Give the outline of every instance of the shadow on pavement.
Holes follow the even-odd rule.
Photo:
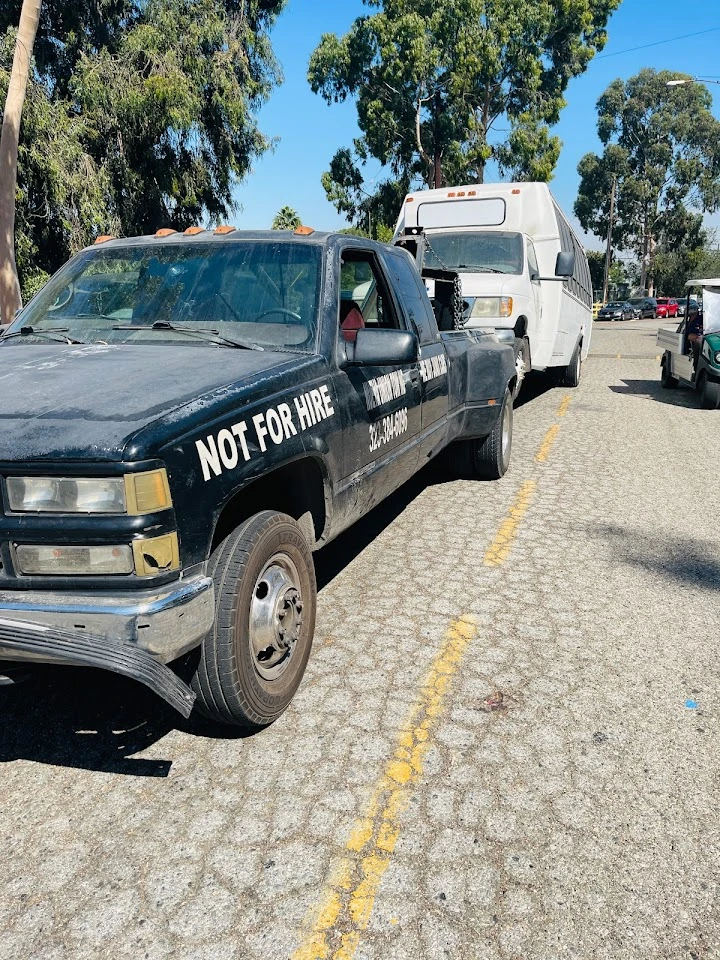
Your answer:
[[[548,392],[557,387],[550,374],[534,372],[527,375],[522,386],[521,392],[514,403],[514,408],[518,409],[530,402],[534,401]]]
[[[599,534],[611,542],[619,558],[649,572],[662,575],[697,589],[720,591],[720,559],[717,554],[717,544],[713,541],[706,541],[690,537],[670,538],[665,534],[661,536],[646,536],[638,540],[638,531],[610,525],[590,528],[593,536]]]
[[[610,385],[609,389],[616,394],[641,396],[656,400],[659,402],[678,407],[699,408],[699,399],[693,390],[680,388],[672,389],[664,389],[658,379],[623,379],[621,384]]]

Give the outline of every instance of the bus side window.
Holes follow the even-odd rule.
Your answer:
[[[531,281],[539,284],[540,273],[534,245],[531,239],[528,236],[527,243],[527,255],[529,272]]]

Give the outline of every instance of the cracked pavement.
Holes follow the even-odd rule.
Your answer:
[[[720,529],[711,512],[720,468],[720,414],[702,410],[691,392],[661,390],[654,323],[595,324],[592,349],[578,391],[531,383],[516,413],[512,469],[498,484],[448,480],[439,464],[427,470],[317,556],[320,591],[315,645],[305,680],[291,708],[274,726],[250,738],[182,720],[137,684],[99,672],[43,668],[24,686],[0,689],[0,960],[166,958],[216,960],[286,960],[303,949],[311,917],[397,746],[398,738],[453,620],[470,617],[475,626],[432,727],[421,771],[397,817],[397,838],[355,950],[356,960],[483,960],[720,959],[718,799],[718,610],[720,595]],[[530,492],[504,561],[487,565],[483,559],[522,489]],[[544,463],[535,456],[554,424],[559,426]],[[330,950],[336,951],[342,930],[329,931]]]

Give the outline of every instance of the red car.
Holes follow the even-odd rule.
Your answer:
[[[678,304],[676,299],[665,297],[657,297],[657,318],[677,317],[678,313]]]

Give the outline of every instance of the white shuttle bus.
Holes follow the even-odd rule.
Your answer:
[[[422,230],[426,241],[424,266],[456,270],[461,277],[467,327],[495,329],[500,336],[514,341],[519,384],[528,370],[552,370],[565,386],[576,386],[580,379],[581,365],[589,350],[592,325],[592,285],[587,259],[582,246],[545,183],[520,182],[488,184],[420,191],[407,195],[396,228],[395,238]]]

